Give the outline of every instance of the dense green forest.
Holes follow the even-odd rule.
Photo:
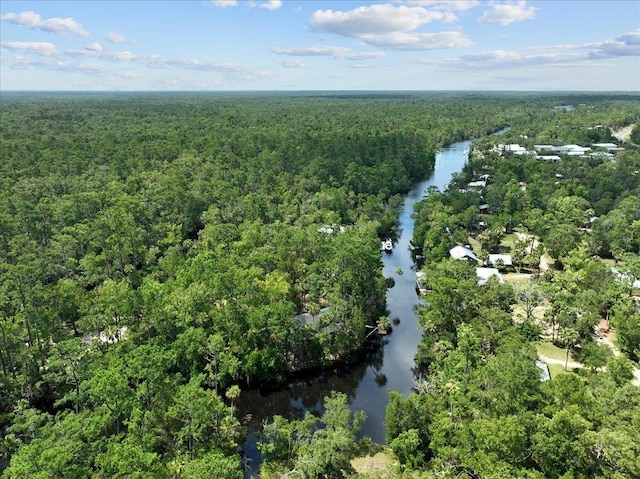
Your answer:
[[[81,478],[120,477],[239,478],[243,475],[239,450],[246,429],[236,417],[234,402],[244,389],[279,382],[292,371],[349,357],[363,345],[368,328],[384,317],[387,282],[381,273],[380,240],[393,231],[401,195],[432,170],[436,151],[445,144],[512,127],[499,142],[572,143],[610,141],[609,129],[639,122],[639,98],[635,95],[427,93],[377,94],[4,94],[0,97],[0,470],[6,478]],[[422,313],[425,335],[417,359],[424,378],[409,399],[393,395],[387,415],[388,441],[402,466],[388,474],[431,477],[439,471],[452,477],[557,477],[570,472],[577,477],[630,477],[640,471],[630,438],[638,436],[638,390],[628,383],[626,356],[607,362],[609,375],[584,372],[540,383],[532,345],[537,325],[513,322],[510,312],[518,297],[509,284],[478,288],[468,265],[443,261],[449,248],[476,226],[480,201],[490,204],[482,239],[492,252],[505,228],[523,225],[557,260],[557,269],[543,276],[555,316],[550,318],[567,348],[587,339],[593,317],[605,311],[620,332],[620,345],[630,358],[638,360],[638,314],[629,290],[617,289],[593,255],[615,258],[628,274],[638,274],[640,155],[629,147],[615,161],[568,159],[557,164],[495,155],[473,156],[445,195],[434,191],[417,210],[416,238],[430,263],[431,306]],[[343,477],[352,473],[349,459],[364,447],[356,443],[360,415],[349,412],[344,396],[327,397],[324,416],[293,423],[278,417],[264,431],[265,474],[295,474],[299,477]],[[492,175],[484,195],[461,191],[465,184],[482,173]],[[296,314],[325,312],[312,324],[297,321]],[[521,264],[531,267],[534,247],[527,249]],[[566,104],[585,105],[569,111],[552,107]],[[593,216],[600,217],[589,229],[584,219]]]

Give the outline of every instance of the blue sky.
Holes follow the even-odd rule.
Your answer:
[[[640,1],[557,0],[533,1],[414,0],[377,2],[364,1],[260,0],[143,1],[1,1],[0,8],[0,90],[544,90],[640,91]]]

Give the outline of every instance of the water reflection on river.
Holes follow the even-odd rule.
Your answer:
[[[340,391],[348,396],[352,410],[364,410],[367,418],[362,428],[362,436],[369,436],[375,442],[385,444],[384,414],[388,401],[388,390],[394,390],[406,395],[410,393],[414,384],[413,379],[414,358],[421,335],[415,311],[418,301],[415,285],[415,265],[409,246],[413,233],[414,223],[411,217],[415,203],[422,199],[430,186],[437,186],[441,191],[450,180],[453,173],[461,170],[464,165],[471,142],[467,141],[453,144],[437,153],[434,171],[428,179],[417,184],[405,197],[403,206],[399,213],[398,230],[392,254],[382,253],[383,271],[385,277],[394,277],[396,285],[387,292],[387,308],[393,325],[393,332],[384,339],[384,346],[368,357],[365,362],[344,372],[332,371],[322,377],[293,383],[283,390],[264,395],[257,391],[244,391],[238,403],[238,410],[240,417],[250,413],[253,417],[249,425],[249,436],[245,446],[245,455],[251,462],[252,474],[256,473],[260,458],[256,445],[255,432],[262,422],[275,415],[296,419],[302,418],[306,410],[320,414],[323,400],[331,391]],[[402,269],[403,274],[397,274],[398,268]]]

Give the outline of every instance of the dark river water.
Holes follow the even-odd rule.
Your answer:
[[[394,331],[384,339],[384,345],[374,355],[355,367],[345,372],[333,372],[319,379],[305,380],[291,383],[281,391],[264,394],[259,391],[243,391],[237,406],[240,415],[250,414],[254,417],[249,424],[249,435],[244,449],[251,468],[247,476],[256,476],[260,461],[255,432],[262,422],[275,415],[279,415],[293,419],[301,419],[306,411],[321,413],[323,399],[333,391],[340,391],[347,395],[353,411],[364,410],[367,418],[362,428],[361,436],[368,436],[376,443],[385,444],[384,418],[390,390],[395,390],[406,396],[411,393],[414,383],[413,379],[414,357],[422,335],[415,311],[419,300],[415,289],[416,267],[409,246],[413,235],[414,223],[411,217],[415,204],[423,198],[430,186],[436,186],[442,191],[454,172],[460,171],[465,164],[471,140],[453,144],[443,149],[436,155],[435,168],[429,178],[416,184],[404,198],[404,203],[399,213],[398,230],[392,253],[382,253],[383,271],[384,277],[394,277],[395,286],[387,291],[387,307]],[[396,272],[399,267],[403,270],[401,275]]]

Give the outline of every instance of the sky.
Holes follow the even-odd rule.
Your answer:
[[[0,91],[27,90],[229,91],[234,90],[503,90],[552,91],[640,91],[640,1],[625,0],[557,0],[535,1],[416,0],[360,1],[264,0],[22,1],[0,1]]]

